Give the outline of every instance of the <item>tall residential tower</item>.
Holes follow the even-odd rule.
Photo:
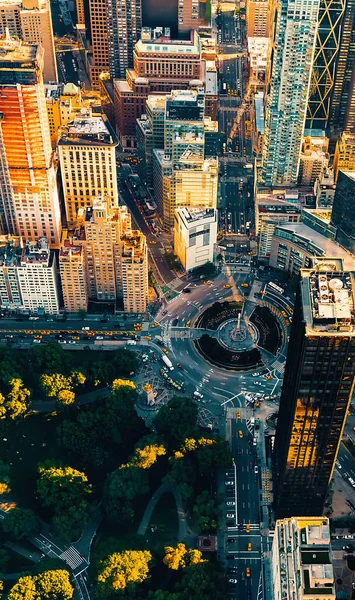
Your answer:
[[[280,403],[280,407],[274,447],[275,508],[276,518],[322,515],[327,492],[332,475],[354,386],[355,350],[355,272],[344,272],[341,259],[316,259],[314,269],[301,269],[299,287],[296,299],[288,353]]]
[[[297,185],[302,139],[304,128],[317,30],[319,5],[320,0],[279,0],[276,4],[275,20],[271,42],[271,55],[266,88],[265,119],[265,129],[262,162],[262,177],[265,185]]]

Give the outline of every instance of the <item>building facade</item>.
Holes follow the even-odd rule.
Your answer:
[[[320,0],[315,50],[312,68],[305,127],[308,129],[326,131],[330,115],[330,107],[331,97],[335,82],[337,66],[337,59],[341,41],[342,23],[346,4],[346,0]]]
[[[115,149],[118,141],[108,122],[106,116],[94,116],[89,112],[78,115],[67,127],[61,128],[58,146],[67,220],[70,226],[75,225],[77,213],[80,208],[90,208],[95,197],[101,196],[108,200],[113,208],[118,206],[118,199],[116,161]]]
[[[61,227],[60,211],[57,186],[57,173],[54,165],[42,75],[43,63],[43,50],[41,46],[26,43],[16,40],[0,40],[0,87],[1,139],[2,143],[1,154],[6,160],[5,171],[10,183],[8,205],[0,207],[0,213],[4,216],[3,223],[6,227],[5,233],[20,235],[27,239],[35,239],[46,237],[51,246],[59,246]]]
[[[259,37],[264,38],[269,37],[270,31],[270,19],[271,15],[270,0],[247,0],[246,5],[247,38]]]
[[[335,576],[332,563],[332,556],[330,530],[328,518],[316,516],[316,517],[297,517],[279,520],[276,523],[275,531],[273,539],[272,554],[273,600],[283,600],[288,597],[297,600],[303,600],[308,597],[317,599],[320,595],[325,600],[335,600],[336,596],[335,589]]]
[[[340,171],[335,193],[331,217],[331,224],[336,227],[336,241],[340,244],[355,256],[355,171]]]
[[[335,71],[335,77],[331,99],[330,118],[328,123],[331,133],[337,137],[343,131],[350,133],[355,134],[355,0],[344,0],[344,6],[343,17],[341,25],[341,35]]]
[[[125,77],[126,69],[133,67],[133,48],[140,38],[142,23],[142,13],[141,0],[108,0],[107,7],[108,48],[108,54],[111,77],[121,79]]]
[[[265,126],[262,162],[262,177],[265,185],[297,185],[302,139],[304,128],[316,39],[319,5],[319,0],[306,1],[302,0],[281,0],[277,5],[276,18],[271,41],[271,59],[267,77],[265,111]]]
[[[90,23],[91,29],[92,52],[88,57],[88,68],[90,76],[91,85],[94,90],[99,90],[99,77],[101,73],[109,71],[109,59],[108,36],[107,5],[106,0],[89,0]]]
[[[27,241],[25,245],[21,237],[3,236],[0,239],[0,301],[2,309],[20,312],[24,311],[33,313],[54,314],[59,313],[59,284],[55,256],[53,252],[49,250],[48,242],[45,238],[41,238],[36,242]]]
[[[335,180],[337,180],[338,174],[340,170],[347,171],[355,171],[355,134],[343,132],[340,137],[336,145],[334,159],[334,170]]]
[[[77,312],[81,310],[87,310],[88,306],[88,289],[87,274],[85,258],[85,246],[82,240],[76,237],[74,233],[63,239],[60,249],[59,258],[59,268],[64,307],[65,311],[70,313]]]
[[[7,29],[10,36],[19,38],[26,42],[42,45],[44,52],[44,57],[43,78],[45,82],[58,82],[58,77],[51,14],[50,1],[46,0],[10,0],[6,2],[0,2],[0,36],[5,38]]]
[[[273,452],[275,493],[275,518],[322,515],[325,501],[343,431],[354,386],[355,330],[354,307],[355,271],[343,271],[342,261],[336,258],[315,259],[314,264],[310,269],[301,269],[294,311]]]
[[[175,212],[174,227],[174,253],[179,259],[186,272],[214,260],[217,237],[217,210],[213,208],[205,210],[194,210],[178,207]]]
[[[124,233],[121,239],[120,250],[120,278],[124,310],[125,312],[140,313],[146,312],[148,300],[148,250],[145,236],[139,231],[133,230],[134,231]]]

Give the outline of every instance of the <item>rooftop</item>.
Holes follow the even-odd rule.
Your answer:
[[[24,67],[32,63],[36,60],[39,47],[39,45],[25,42],[15,39],[2,39],[0,42],[0,63],[5,62],[16,63],[20,61],[25,64],[20,65]]]
[[[153,41],[149,40],[139,40],[135,46],[135,52],[142,54],[146,53],[163,54],[183,54],[187,55],[200,54],[200,42],[198,34],[195,31],[194,40],[173,40],[166,38],[158,38]]]
[[[199,224],[196,222],[202,222],[206,220],[210,221],[211,219],[216,220],[216,215],[217,211],[213,208],[206,209],[204,210],[196,208],[197,209],[188,208],[184,207],[180,207],[176,209],[176,213],[180,215],[188,226]]]
[[[37,242],[27,241],[25,246],[22,251],[21,260],[21,265],[30,264],[48,264],[50,256],[50,252],[48,242],[46,238],[42,237],[43,238],[39,238]]]
[[[76,144],[81,145],[94,144],[101,145],[116,146],[118,141],[105,116],[91,116],[90,111],[83,110],[82,112],[71,121],[67,127],[61,127],[61,136],[59,142],[60,145],[71,145]]]
[[[355,171],[342,171],[343,174],[354,181],[355,181]]]
[[[354,264],[354,257],[341,246],[329,237],[326,237],[312,228],[301,222],[299,223],[280,222],[276,225],[275,234],[283,238],[285,233],[289,233],[294,243],[304,248],[310,254],[314,256],[325,256],[328,258],[342,258],[345,268],[353,268]]]
[[[346,332],[355,337],[355,272],[333,270],[330,258],[327,264],[320,265],[319,270],[309,269],[301,269],[301,288],[303,312],[307,334],[336,335],[342,335]]]

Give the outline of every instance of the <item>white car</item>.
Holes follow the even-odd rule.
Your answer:
[[[254,469],[254,473],[257,474],[258,474],[258,466],[255,466]]]
[[[227,519],[233,519],[235,518],[235,514],[233,513],[227,513],[226,516]]]
[[[234,486],[234,481],[229,480],[225,482],[225,485],[228,486]]]
[[[229,501],[225,504],[228,506],[235,506],[235,502],[233,501]]]
[[[231,584],[235,585],[236,584],[238,583],[237,579],[228,579],[228,583]]]

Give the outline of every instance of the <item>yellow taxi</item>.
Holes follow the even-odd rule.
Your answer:
[[[224,288],[227,289],[231,288],[231,285],[230,284],[226,284],[225,283]]]
[[[236,417],[239,421],[241,418],[240,411],[237,411],[236,413]]]
[[[76,335],[77,336],[72,336],[72,340],[76,340],[74,341],[80,340],[80,337]]]
[[[249,284],[247,283],[243,283],[242,282],[241,287],[249,287]]]
[[[155,245],[158,243],[154,240],[150,240],[149,244],[150,243],[151,245]]]
[[[273,377],[272,375],[268,375],[267,377],[266,375],[266,380],[270,380],[274,378]]]
[[[252,551],[252,543],[249,542],[247,546],[247,550],[250,551]]]
[[[287,313],[283,310],[282,309],[281,314],[286,318],[287,317]]]
[[[155,322],[153,322],[151,326],[153,328],[155,328],[159,326],[159,324]]]
[[[185,323],[185,327],[188,327],[186,328],[190,327],[190,323],[192,322],[188,321]]]
[[[151,336],[147,335],[143,336],[145,338],[143,339],[150,340],[153,338]]]
[[[239,430],[238,434],[239,438],[243,438],[243,434],[242,430]]]
[[[290,325],[290,321],[286,319],[285,322],[287,327],[288,326]]]
[[[42,339],[42,335],[34,335],[34,339]]]
[[[209,281],[204,281],[205,286],[206,285],[210,285],[211,283],[211,281],[207,280]]]
[[[250,524],[246,524],[246,532],[249,533],[250,531]]]
[[[167,353],[169,353],[167,349],[163,347],[162,350],[163,353],[167,355],[169,354]]]
[[[27,330],[26,329],[25,334],[29,335],[33,335],[33,331]]]
[[[251,572],[249,567],[247,567],[246,570],[246,577],[250,577],[251,576]]]

